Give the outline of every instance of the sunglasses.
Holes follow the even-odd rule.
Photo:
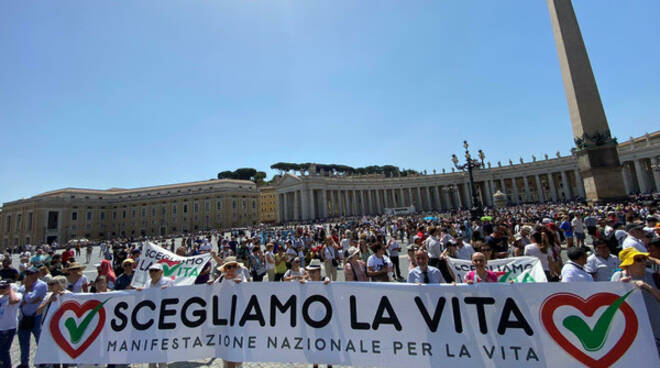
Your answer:
[[[158,272],[162,270],[154,269],[150,269],[147,271],[151,273],[153,272],[156,273],[154,272]]]
[[[646,258],[634,258],[634,263],[646,263]]]
[[[228,265],[223,268],[225,269],[234,269],[238,267],[237,265]]]

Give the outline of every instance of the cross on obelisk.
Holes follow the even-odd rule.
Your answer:
[[[587,201],[592,202],[624,198],[626,194],[617,149],[617,141],[611,137],[609,128],[594,76],[573,8],[571,0],[547,0],[563,78],[571,119],[575,145],[575,153],[578,165],[584,184]]]

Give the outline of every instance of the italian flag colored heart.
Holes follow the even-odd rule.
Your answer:
[[[67,301],[62,304],[52,317],[49,326],[51,334],[54,340],[70,357],[74,359],[81,355],[93,342],[97,338],[104,326],[106,315],[103,306],[109,299],[103,302],[96,300],[89,300],[81,305],[74,301]],[[67,318],[63,324],[66,330],[63,334],[60,328],[60,321],[66,311],[72,311],[78,319],[84,317],[78,324],[73,317]],[[92,326],[91,324],[95,316],[98,316],[96,326]],[[90,330],[90,328],[93,328],[87,338],[83,342],[82,339]],[[72,347],[79,344],[78,348]]]
[[[621,296],[611,293],[600,293],[592,295],[586,300],[576,295],[568,293],[553,294],[543,302],[540,313],[543,326],[554,341],[568,353],[586,366],[591,368],[610,367],[625,354],[636,338],[638,329],[638,322],[635,312],[625,300],[633,290]],[[576,346],[567,339],[557,327],[553,318],[553,314],[558,307],[569,306],[581,312],[584,316],[593,317],[596,311],[602,307],[607,307],[600,315],[593,328],[589,327],[585,321],[579,316],[571,315],[563,319],[562,324],[567,331],[577,337],[580,342],[580,346]],[[625,326],[622,335],[607,353],[597,360],[586,354],[601,351],[610,334],[614,318],[620,312],[625,319]]]

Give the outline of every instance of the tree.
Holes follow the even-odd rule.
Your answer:
[[[221,171],[223,172],[219,172],[217,176],[218,179],[234,179],[234,173],[231,171]]]
[[[264,179],[265,179],[267,175],[265,172],[261,171],[257,171],[253,178],[255,183],[260,184],[264,183]]]
[[[257,170],[253,168],[239,168],[234,171],[234,177],[235,179],[244,180],[253,180],[255,175],[257,172]]]

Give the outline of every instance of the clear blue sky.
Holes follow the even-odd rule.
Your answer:
[[[268,167],[277,161],[337,163],[358,166],[391,164],[419,170],[449,169],[451,153],[460,153],[463,138],[484,151],[493,163],[559,151],[567,155],[572,145],[570,122],[546,0],[483,0],[401,1],[394,0],[202,1],[57,1],[0,1],[0,165],[0,203],[63,187],[125,188],[210,179],[223,170],[252,167],[272,173]],[[621,140],[660,128],[660,45],[659,1],[574,0],[574,3],[613,134]]]

